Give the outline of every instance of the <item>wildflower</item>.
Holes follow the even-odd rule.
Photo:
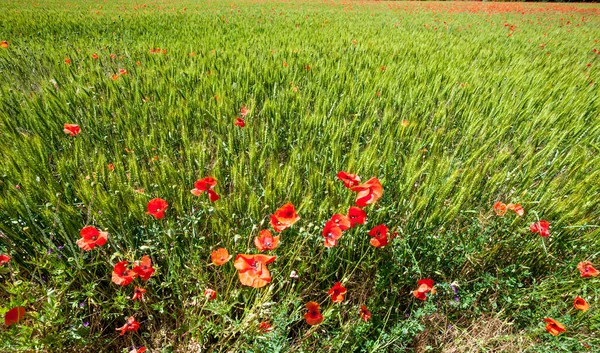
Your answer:
[[[550,318],[545,318],[543,321],[547,323],[545,327],[546,331],[548,332],[554,336],[556,336],[560,333],[566,331],[565,327],[560,323]]]
[[[514,211],[518,216],[522,217],[524,214],[524,210],[520,204],[515,204],[509,203],[506,207],[510,210]]]
[[[312,326],[313,325],[317,325],[321,323],[324,319],[322,314],[321,314],[319,310],[320,306],[318,303],[312,301],[308,303],[307,302],[306,307],[308,311],[304,316],[307,323]]]
[[[263,287],[271,281],[270,273],[266,265],[276,260],[276,256],[270,256],[258,254],[256,255],[252,255],[238,254],[235,259],[234,266],[240,272],[238,273],[240,281],[243,285],[259,288]]]
[[[103,246],[107,241],[108,233],[100,231],[92,226],[87,226],[80,230],[81,239],[77,240],[77,245],[83,250],[87,251],[92,250],[96,246]]]
[[[237,126],[241,128],[245,127],[245,123],[244,119],[240,118],[241,117],[236,117],[236,119],[234,123],[234,126]]]
[[[5,254],[0,254],[0,266],[2,266],[8,263],[10,260],[11,259],[9,255]]]
[[[578,296],[574,299],[574,305],[575,309],[585,312],[590,308],[589,304],[582,298]]]
[[[209,196],[209,199],[213,202],[217,201],[220,197],[213,189],[217,184],[217,179],[210,177],[206,177],[195,182],[194,187],[191,191],[192,194],[196,196],[200,196],[203,192],[207,192]]]
[[[90,56],[94,59],[98,59],[100,57],[96,54],[94,53]]]
[[[340,282],[338,282],[328,291],[328,295],[330,295],[333,303],[338,303],[343,301],[345,297],[345,293],[347,292],[346,288],[342,286]]]
[[[240,110],[240,114],[242,118],[246,117],[246,115],[247,115],[249,111],[245,105],[242,105],[241,109]]]
[[[583,261],[583,262],[578,263],[577,268],[581,273],[581,277],[594,277],[598,276],[599,272],[594,268],[591,262],[587,261]]]
[[[354,174],[350,174],[343,171],[339,171],[337,175],[338,179],[340,179],[344,184],[346,188],[351,188],[360,184],[360,177]]]
[[[128,318],[127,323],[123,326],[119,328],[115,329],[118,331],[122,331],[120,333],[121,336],[125,334],[125,333],[129,331],[133,331],[137,332],[139,328],[139,322],[137,322],[133,316],[132,316]]]
[[[64,126],[63,132],[70,135],[71,136],[75,136],[81,132],[80,127],[76,124],[69,124],[65,123]]]
[[[259,329],[258,327],[259,332],[264,333],[268,333],[272,331],[273,329],[270,324],[271,323],[265,322],[261,322],[259,325]]]
[[[138,275],[137,273],[131,270],[127,269],[128,265],[128,261],[119,261],[114,267],[112,274],[112,282],[118,285],[125,286],[129,285]]]
[[[351,228],[351,223],[348,217],[344,215],[338,214],[334,214],[331,219],[330,221],[334,223],[343,231]]]
[[[140,346],[140,347],[136,349],[134,346],[133,349],[128,353],[143,353],[147,351],[146,347],[144,346]]]
[[[362,305],[360,309],[360,318],[365,322],[366,322],[371,318],[371,314],[370,312],[365,305]]]
[[[280,236],[273,237],[271,232],[268,230],[261,230],[258,236],[254,238],[254,243],[259,251],[269,250],[273,250],[277,248]]]
[[[365,211],[358,207],[352,206],[349,209],[348,214],[348,218],[351,224],[351,227],[355,227],[358,224],[364,224],[366,221],[366,215]]]
[[[408,127],[410,124],[410,122],[408,120],[404,119],[401,122],[401,126],[404,128]]]
[[[211,260],[213,264],[217,266],[221,266],[229,261],[232,257],[228,252],[226,248],[220,248],[216,250],[214,250],[211,254]]]
[[[539,233],[541,237],[546,237],[550,236],[549,229],[549,222],[544,220],[541,220],[537,222],[530,225],[530,228],[531,232],[535,233]]]
[[[388,240],[387,236],[388,230],[387,226],[386,226],[382,224],[375,227],[369,232],[369,236],[374,237],[370,240],[370,244],[375,247],[378,248],[388,245]]]
[[[9,43],[5,40],[2,40],[0,43],[0,47],[5,49],[9,47]]]
[[[134,300],[143,300],[143,294],[146,293],[146,290],[142,288],[136,286],[135,288],[134,286],[134,294],[131,299]]]
[[[71,64],[71,60],[69,58],[65,58],[64,61],[65,64],[69,65]]]
[[[17,323],[22,320],[26,312],[24,307],[15,307],[5,313],[4,320],[4,322],[6,326],[10,326]]]
[[[499,201],[495,203],[493,207],[494,211],[498,216],[503,216],[506,212],[507,210],[507,206],[503,203]]]
[[[358,192],[357,197],[355,202],[357,206],[362,207],[369,205],[375,202],[382,196],[383,190],[382,186],[380,182],[377,178],[372,178],[363,184],[352,187],[350,190]]]
[[[413,295],[418,299],[422,300],[426,300],[427,298],[426,293],[430,293],[430,295],[431,295],[435,294],[436,290],[433,288],[434,282],[432,279],[422,279],[417,282],[418,287],[417,290],[413,291]]]
[[[297,279],[299,277],[296,271],[294,270],[292,270],[290,274],[290,278],[295,279]]]
[[[157,219],[162,219],[164,216],[165,211],[168,207],[168,203],[164,200],[160,198],[155,198],[151,200],[150,200],[147,206],[147,210],[148,210],[147,214],[149,214],[153,216]]]
[[[124,75],[128,74],[127,70],[123,69],[120,69],[119,72],[120,75]]]
[[[152,275],[155,271],[155,270],[152,266],[150,257],[144,255],[141,260],[141,263],[140,261],[136,261],[136,263],[133,269],[133,270],[142,280],[147,281]]]
[[[325,225],[322,233],[325,238],[324,241],[324,246],[328,248],[333,247],[337,245],[337,241],[341,238],[342,234],[342,230],[336,223],[332,221],[328,221]]]
[[[215,290],[208,288],[207,287],[204,291],[204,295],[207,300],[215,300],[217,294]]]
[[[270,216],[270,221],[273,228],[276,232],[280,232],[288,228],[298,221],[300,218],[296,213],[295,209],[292,203],[288,202],[277,210],[276,210],[274,214]]]

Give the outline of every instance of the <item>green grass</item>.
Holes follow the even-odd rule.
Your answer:
[[[0,0],[0,39],[10,42],[0,55],[0,252],[12,255],[10,264],[0,269],[0,314],[17,305],[26,306],[27,318],[18,325],[0,328],[0,351],[128,351],[132,345],[145,345],[154,352],[186,351],[279,352],[353,352],[442,351],[458,340],[438,324],[445,321],[466,333],[473,324],[492,317],[506,323],[500,340],[515,342],[510,350],[538,352],[584,351],[584,344],[599,349],[598,278],[580,279],[576,263],[587,260],[598,263],[600,240],[600,133],[598,77],[600,38],[598,7],[587,5],[365,2],[153,1],[97,2],[88,0],[64,4],[58,1],[23,2]],[[210,265],[210,251],[225,246],[231,254],[257,253],[252,238],[269,226],[269,215],[290,200],[302,219],[283,233],[271,271],[274,280],[264,289],[242,287],[232,261],[221,267]],[[368,224],[346,231],[336,248],[324,249],[321,230],[333,213],[345,213],[355,197],[335,176],[341,170],[381,180],[385,192],[377,204],[367,207]],[[145,285],[145,302],[131,302],[132,288],[111,284],[112,265],[121,260],[134,261],[147,253],[158,270]],[[84,253],[75,244],[85,224],[109,231],[108,245]],[[214,203],[189,193],[196,179],[214,176],[221,199]],[[369,244],[368,230],[382,222],[400,234],[385,248],[376,249]],[[419,278],[434,278],[438,293],[422,303],[411,295]],[[523,204],[525,217],[495,216],[491,207],[497,200]],[[313,328],[304,323],[305,302],[321,302],[325,322]],[[162,221],[145,214],[147,202],[157,196],[171,204]],[[332,304],[326,291],[339,280],[349,289],[344,304]],[[556,338],[545,332],[542,319],[549,316],[567,325],[567,331]],[[132,314],[142,323],[138,333],[119,337],[116,330]],[[529,225],[540,218],[551,222],[551,236],[545,240],[529,231]],[[586,313],[576,312],[571,305],[578,294],[593,307]],[[63,133],[63,123],[78,123],[83,132],[74,138]],[[233,124],[243,104],[250,109],[243,130]],[[357,315],[362,304],[368,305],[374,319],[364,324]],[[470,341],[461,346],[491,350],[496,343]],[[270,334],[259,334],[257,323],[267,320],[276,328]],[[202,293],[207,286],[218,291],[217,300],[206,302]],[[460,302],[454,301],[453,282],[459,285]],[[110,79],[120,68],[129,71],[117,80]],[[288,277],[293,269],[300,275],[296,281]],[[159,46],[166,54],[149,53]],[[506,24],[517,26],[512,36]]]

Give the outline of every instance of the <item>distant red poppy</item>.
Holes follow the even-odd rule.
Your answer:
[[[153,216],[157,219],[162,219],[164,216],[165,211],[168,207],[168,203],[164,200],[160,198],[155,198],[151,200],[150,200],[147,206],[147,214],[149,214]]]
[[[11,259],[9,255],[4,254],[0,254],[0,266],[2,266],[8,263],[10,260]]]
[[[578,296],[574,299],[574,305],[575,309],[585,312],[590,308],[589,304],[582,298]]]
[[[503,203],[499,201],[495,203],[493,207],[494,211],[498,216],[503,216],[506,212],[507,210],[507,206]]]
[[[234,126],[237,126],[241,128],[245,127],[245,123],[244,119],[240,118],[241,117],[236,117],[236,119],[234,123]]]
[[[152,263],[150,257],[143,255],[141,261],[136,261],[136,263],[133,269],[133,270],[142,280],[147,281],[152,275],[155,271],[156,270],[152,267]]]
[[[268,333],[272,331],[273,329],[270,324],[271,323],[265,322],[261,322],[259,325],[258,331],[262,333]]]
[[[114,267],[112,274],[112,282],[118,285],[125,286],[129,285],[138,275],[137,273],[133,271],[128,269],[128,261],[119,261]]]
[[[324,237],[324,246],[328,248],[333,247],[337,245],[337,241],[341,238],[342,234],[341,228],[334,222],[330,220],[325,225],[322,233]]]
[[[346,188],[351,188],[360,184],[360,177],[354,174],[350,174],[343,171],[339,171],[341,172],[338,172],[337,176],[344,184]]]
[[[268,230],[261,230],[258,236],[254,238],[254,243],[258,250],[261,251],[269,250],[273,250],[277,248],[280,236],[273,237],[271,232]]]
[[[351,224],[351,227],[355,227],[358,224],[364,224],[366,221],[366,215],[365,211],[358,207],[352,206],[349,209],[348,214],[348,218]]]
[[[4,320],[4,322],[6,326],[10,326],[14,324],[16,324],[23,319],[26,311],[24,307],[15,307],[5,313]]]
[[[219,266],[220,266],[228,262],[232,257],[228,252],[229,251],[225,248],[220,248],[216,250],[214,250],[211,254],[211,260],[214,265]]]
[[[246,115],[247,115],[249,111],[245,105],[242,105],[241,109],[240,110],[240,114],[242,118],[246,117]]]
[[[213,202],[217,201],[220,197],[213,189],[217,184],[217,179],[210,177],[206,177],[195,182],[194,187],[191,191],[192,194],[199,197],[202,193],[207,192],[209,196],[209,199]]]
[[[546,237],[550,236],[549,229],[549,222],[544,220],[541,220],[537,222],[530,225],[530,228],[531,232],[535,233],[539,233],[541,237]]]
[[[371,320],[371,314],[370,312],[365,305],[362,305],[360,309],[360,318],[365,322],[367,322],[370,318]]]
[[[107,165],[107,167],[110,171],[114,171],[115,167],[113,163],[111,163]]]
[[[582,261],[584,262],[580,262],[577,266],[578,269],[581,273],[581,277],[597,277],[599,273],[593,266],[591,262],[587,261]]]
[[[304,316],[307,323],[307,324],[312,325],[311,326],[320,324],[324,319],[323,315],[321,314],[319,310],[320,306],[318,303],[312,301],[308,303],[307,302],[306,307],[308,311]]]
[[[436,293],[436,291],[433,287],[435,282],[431,279],[422,279],[417,282],[418,287],[417,290],[413,291],[413,295],[418,299],[422,300],[426,300],[427,298],[426,293],[431,293],[431,295]]]
[[[108,233],[100,231],[92,226],[87,226],[80,230],[81,239],[77,240],[77,245],[82,249],[86,251],[92,250],[96,246],[103,246],[107,241]]]
[[[120,76],[119,75],[115,73],[115,75],[114,73],[111,77],[112,80],[118,80]]]
[[[71,60],[69,58],[65,58],[64,61],[64,63],[68,65],[71,64]]]
[[[123,326],[119,328],[115,329],[118,331],[122,331],[120,333],[121,336],[125,334],[125,333],[129,331],[133,331],[137,332],[139,328],[139,322],[137,322],[133,316],[132,316],[128,318],[127,323]]]
[[[376,226],[369,232],[369,236],[374,237],[370,240],[370,244],[375,247],[378,248],[388,245],[388,236],[387,238],[388,231],[388,227],[382,224],[377,226]]]
[[[508,209],[514,211],[518,216],[522,217],[524,214],[524,210],[520,204],[515,204],[509,203],[507,206]]]
[[[382,186],[379,180],[374,177],[369,180],[363,184],[356,186],[352,187],[350,190],[358,192],[357,197],[355,202],[357,206],[362,207],[369,205],[375,202],[382,196],[383,190]]]
[[[116,57],[117,56],[113,53],[111,53],[110,56],[111,59],[115,59]]]
[[[336,282],[334,286],[328,291],[328,295],[330,295],[332,300],[332,302],[337,303],[341,302],[344,300],[346,292],[347,292],[346,288],[342,286],[340,282]]]
[[[547,323],[545,327],[546,331],[548,332],[554,336],[556,336],[562,332],[566,331],[565,327],[561,323],[554,320],[550,318],[545,318],[543,321]]]
[[[142,346],[138,348],[134,348],[128,353],[143,353],[147,351],[147,350],[145,346]]]
[[[276,260],[276,256],[269,256],[260,254],[252,255],[238,254],[235,259],[234,266],[238,271],[240,282],[244,285],[259,288],[263,287],[271,281],[270,273],[266,265]]]
[[[146,290],[142,288],[136,286],[135,288],[134,286],[134,294],[131,299],[134,300],[143,300],[143,294],[146,293]]]
[[[127,70],[123,69],[120,69],[119,72],[120,75],[124,75],[128,74]]]
[[[75,136],[81,132],[80,127],[76,124],[69,124],[65,123],[64,126],[63,132],[70,135],[71,136]]]
[[[94,53],[90,56],[94,59],[98,59],[100,57],[96,54]]]
[[[207,287],[204,291],[204,297],[208,299],[209,300],[215,300],[217,295],[216,291],[212,289],[208,288]]]
[[[9,47],[9,43],[7,41],[3,40],[0,43],[0,47],[5,49]]]
[[[351,222],[349,218],[347,216],[339,214],[334,214],[330,220],[334,223],[343,231],[351,228]]]
[[[270,221],[273,228],[276,232],[280,232],[288,228],[298,221],[300,218],[296,213],[294,206],[292,203],[289,202],[276,210],[274,214],[270,216]]]

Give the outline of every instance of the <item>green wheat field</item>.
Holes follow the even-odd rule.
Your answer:
[[[600,279],[593,267],[600,264],[600,5],[589,4],[456,2],[148,0],[108,1],[0,0],[0,317],[0,352],[600,352]],[[342,227],[350,209],[367,214],[364,224]],[[341,171],[358,176],[347,188],[337,175]],[[228,253],[220,264],[210,254],[223,247]]]

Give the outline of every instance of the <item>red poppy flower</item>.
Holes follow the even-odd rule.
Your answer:
[[[244,119],[243,119],[239,117],[237,117],[235,123],[234,121],[234,126],[239,126],[241,128],[245,127],[245,123]]]
[[[10,260],[11,259],[9,255],[4,254],[0,254],[0,266],[2,266],[8,263]]]
[[[209,300],[215,300],[217,294],[215,290],[208,288],[206,288],[204,292],[204,296]]]
[[[71,65],[71,60],[69,58],[65,58],[64,61],[64,63],[69,65],[70,63]]]
[[[22,320],[26,312],[24,307],[15,307],[5,313],[4,320],[4,322],[6,326],[10,326],[17,323]]]
[[[117,80],[119,79],[119,75],[115,73],[115,75],[114,73],[111,77],[112,80]]]
[[[217,201],[220,197],[213,189],[217,184],[217,179],[210,177],[206,177],[195,182],[194,187],[191,191],[192,194],[196,196],[200,196],[203,192],[207,192],[209,196],[209,199],[213,202]]]
[[[147,291],[144,289],[136,286],[134,289],[134,294],[131,299],[134,300],[143,300],[143,294]]]
[[[211,260],[214,265],[219,266],[220,266],[228,262],[232,257],[228,252],[229,251],[225,248],[220,248],[216,250],[214,250],[211,254]]]
[[[370,244],[375,247],[378,248],[388,245],[388,237],[387,239],[388,230],[387,226],[386,226],[382,224],[377,226],[376,226],[369,232],[369,236],[374,237],[370,240]]]
[[[133,270],[141,279],[145,281],[149,279],[155,271],[156,270],[152,267],[152,263],[150,257],[144,255],[141,260],[142,261],[136,261],[136,263],[133,269]]]
[[[90,56],[94,59],[98,59],[100,57],[96,54],[94,53]]]
[[[371,314],[370,312],[365,305],[362,305],[360,309],[360,318],[365,322],[366,322],[371,318]]]
[[[79,126],[75,124],[69,124],[65,123],[64,126],[63,132],[70,135],[71,136],[75,136],[81,132],[79,131],[81,131]]]
[[[120,75],[124,75],[128,74],[127,70],[123,69],[120,69],[119,72]]]
[[[325,225],[322,233],[325,238],[324,241],[324,246],[328,248],[333,247],[337,245],[337,241],[341,238],[342,234],[342,230],[338,227],[336,223],[332,221],[328,221]]]
[[[358,192],[357,197],[355,202],[357,206],[362,207],[366,206],[375,202],[382,196],[383,190],[382,186],[379,180],[374,177],[369,180],[363,184],[356,186],[352,187],[350,190]]]
[[[244,104],[243,106],[242,104],[242,108],[240,110],[240,114],[242,118],[247,116],[245,115],[247,115],[249,111]]]
[[[274,214],[270,216],[271,225],[276,232],[280,232],[288,228],[298,221],[300,218],[296,213],[295,209],[292,203],[288,202],[277,210],[276,210]]]
[[[585,312],[590,308],[589,304],[582,298],[578,296],[577,296],[574,301],[574,305],[575,309]]]
[[[271,323],[265,322],[261,322],[259,325],[259,329],[258,327],[259,332],[263,333],[267,333],[272,331],[273,329],[270,324]]]
[[[323,315],[321,314],[319,310],[320,306],[318,303],[312,301],[308,303],[307,302],[306,307],[308,311],[304,316],[307,323],[308,324],[312,326],[313,325],[317,325],[321,323],[324,319]]]
[[[160,198],[155,198],[151,200],[150,200],[147,206],[147,214],[153,215],[156,219],[160,219],[164,217],[165,210],[168,208],[168,203],[164,200]]]
[[[139,322],[137,322],[133,316],[132,316],[128,318],[127,323],[123,326],[119,328],[115,329],[118,331],[122,331],[120,333],[121,336],[125,334],[125,333],[129,331],[133,331],[137,332],[139,328]]]
[[[9,47],[9,43],[6,41],[4,40],[0,42],[0,47],[5,49]]]
[[[342,302],[344,299],[346,291],[347,291],[345,287],[342,286],[340,282],[338,282],[328,291],[328,295],[330,295],[333,302],[336,303]]]
[[[258,236],[254,238],[255,245],[259,251],[269,250],[273,250],[277,248],[280,236],[273,237],[271,232],[268,230],[261,230]]]
[[[238,254],[235,259],[234,266],[239,272],[239,276],[240,282],[244,285],[259,288],[263,287],[271,281],[270,273],[266,265],[276,260],[276,256],[270,256],[258,254],[254,255],[248,255]]]
[[[566,331],[565,326],[560,323],[550,318],[545,318],[543,321],[547,323],[545,327],[545,328],[548,332],[554,336],[556,336],[562,332]]]
[[[540,220],[539,222],[534,223],[530,225],[530,228],[531,232],[535,233],[539,233],[541,237],[546,237],[550,236],[549,229],[549,222],[544,220]]]
[[[499,201],[495,203],[493,207],[494,211],[498,216],[503,216],[506,212],[507,210],[507,206],[503,203]]]
[[[524,210],[520,204],[515,204],[509,203],[507,206],[508,209],[514,211],[518,216],[522,217],[524,214]]]
[[[100,231],[92,226],[87,226],[80,230],[80,234],[81,238],[76,242],[78,246],[82,249],[86,251],[92,250],[96,246],[103,246],[107,241],[108,233]]]
[[[129,285],[138,275],[137,273],[131,270],[127,269],[128,265],[128,261],[119,261],[114,267],[112,274],[112,282],[118,285],[125,286]]]
[[[142,347],[132,349],[129,353],[143,353],[147,351],[146,347],[144,346],[140,346]]]
[[[435,282],[431,279],[422,279],[417,282],[418,287],[417,290],[413,291],[413,295],[418,299],[422,300],[426,300],[427,298],[426,293],[431,293],[431,295],[436,293],[436,291],[433,287]]]
[[[330,220],[334,223],[343,231],[351,228],[351,223],[348,217],[344,215],[338,214],[334,214]]]
[[[360,208],[353,206],[352,205],[349,209],[348,214],[348,218],[351,224],[351,227],[354,227],[358,224],[364,224],[366,221],[366,215],[365,211]]]
[[[338,172],[337,177],[344,183],[345,187],[350,188],[359,185],[360,181],[360,177],[354,174],[350,174],[343,171],[339,171],[341,172]]]
[[[113,53],[112,53],[109,55],[111,59],[115,59],[116,57],[117,56]]]
[[[577,266],[578,270],[581,272],[581,277],[594,277],[598,276],[599,272],[594,268],[591,262],[587,261],[582,261],[584,262],[580,262]]]

